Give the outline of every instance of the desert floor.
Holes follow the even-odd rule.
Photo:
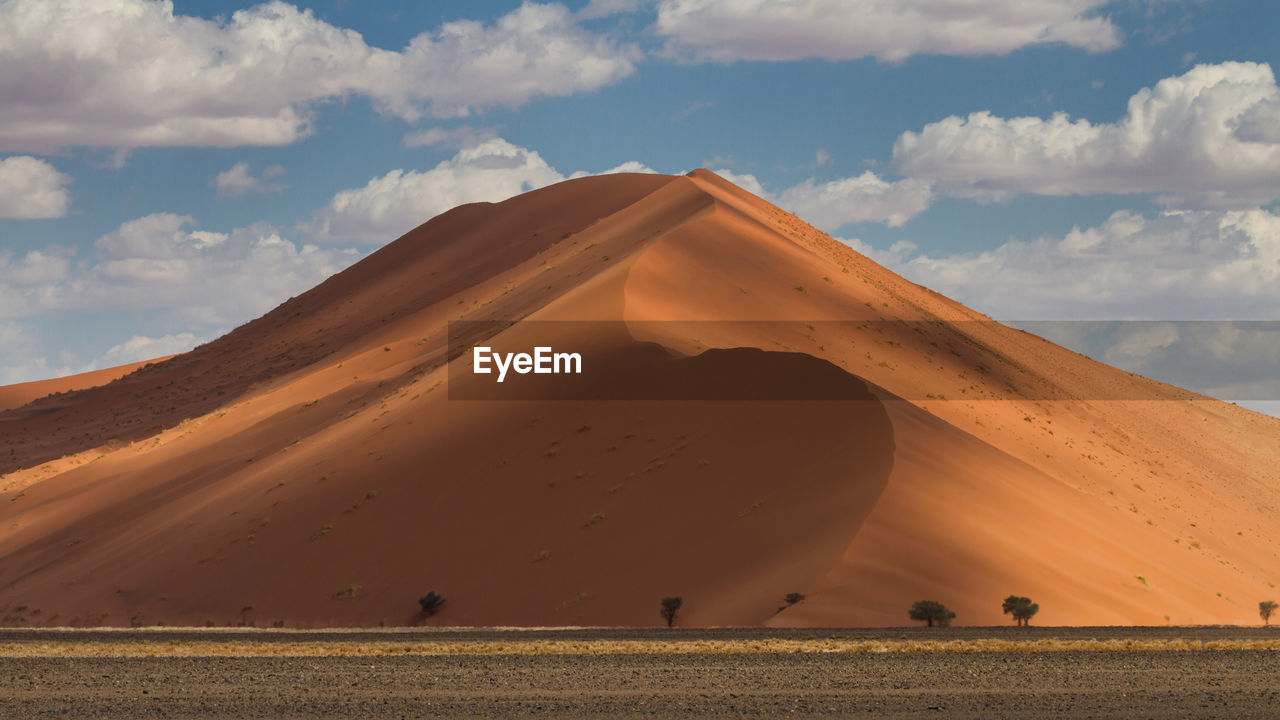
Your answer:
[[[1280,631],[1256,628],[1005,628],[854,630],[713,629],[709,630],[394,630],[324,631],[159,630],[0,631],[0,717],[152,718],[157,717],[264,718],[594,716],[625,717],[707,716],[982,717],[1143,718],[1178,717],[1280,717]]]

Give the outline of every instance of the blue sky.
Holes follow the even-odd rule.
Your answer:
[[[542,4],[509,2],[154,2],[150,0],[0,0],[0,383],[34,380],[181,351],[252,319],[451,205],[496,199],[572,176],[621,169],[678,173],[707,166],[797,213],[894,270],[1002,320],[1280,320],[1280,42],[1280,4],[1222,0],[901,0],[600,0]],[[1139,338],[1089,350],[1114,362],[1194,385],[1195,368],[1168,369],[1189,340],[1143,325]],[[1205,379],[1200,386],[1242,400],[1280,399],[1280,383],[1257,369],[1279,365],[1273,331],[1248,352],[1214,362],[1239,366],[1247,384]]]

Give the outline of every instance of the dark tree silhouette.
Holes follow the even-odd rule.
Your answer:
[[[1029,625],[1029,620],[1038,612],[1039,608],[1038,604],[1032,602],[1029,598],[1015,595],[1011,595],[1004,599],[1002,606],[1002,611],[1006,614],[1011,614],[1017,625],[1022,626]]]
[[[927,622],[928,628],[936,625],[945,626],[957,615],[944,605],[938,602],[930,600],[923,600],[913,604],[908,613],[912,620]]]
[[[667,622],[668,627],[672,627],[677,614],[683,603],[682,597],[666,597],[661,600],[661,614]]]
[[[797,592],[787,593],[784,599],[788,606],[797,604],[805,599],[805,595]]]
[[[428,616],[432,616],[445,602],[445,598],[437,593],[433,590],[428,592],[427,594],[419,599],[419,603],[424,613]]]
[[[1264,626],[1269,624],[1269,620],[1275,610],[1280,609],[1280,604],[1277,604],[1275,601],[1267,600],[1259,602],[1259,614],[1264,622]]]

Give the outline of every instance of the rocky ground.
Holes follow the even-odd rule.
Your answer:
[[[387,640],[509,640],[517,638],[592,640],[804,639],[814,637],[879,638],[891,640],[1004,638],[1250,640],[1275,639],[1275,633],[1258,629],[954,629],[926,633],[919,630],[825,631],[716,630],[667,633],[652,630],[515,633],[508,631],[311,632],[289,633],[110,631],[8,631],[0,633],[0,717],[155,718],[380,718],[549,716],[553,717],[788,716],[997,718],[1006,717],[1117,718],[1217,717],[1280,718],[1280,652],[1272,650],[1162,650],[1014,652],[761,653],[757,652],[634,653],[621,646],[617,653],[550,654],[343,656],[96,657],[22,654],[24,643],[108,643],[120,648],[136,642],[255,641],[270,643],[332,641],[335,647]]]

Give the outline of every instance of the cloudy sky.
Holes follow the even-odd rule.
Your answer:
[[[572,0],[561,3],[393,0],[243,3],[214,0],[0,0],[0,384],[51,377],[185,350],[261,314],[443,210],[463,202],[500,199],[578,174],[623,169],[679,173],[707,166],[803,217],[906,276],[1003,320],[1280,321],[1280,42],[1280,4],[1219,0]],[[1251,350],[1200,364],[1239,365],[1235,376],[1199,382],[1234,400],[1279,399],[1280,383],[1262,371],[1280,366],[1280,329],[1267,325],[1147,323],[1091,353],[1189,385],[1186,336]]]

